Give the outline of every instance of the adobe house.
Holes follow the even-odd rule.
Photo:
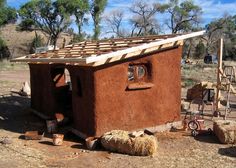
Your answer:
[[[30,55],[15,59],[12,61],[23,62],[28,62],[30,69],[31,97],[31,107],[38,112],[47,116],[54,117],[54,113],[62,113],[73,120],[73,127],[83,136],[98,136],[106,132],[114,129],[133,130],[148,128],[155,128],[169,123],[176,124],[180,123],[181,91],[181,60],[183,40],[201,35],[205,32],[204,31],[181,35],[169,35],[128,38],[80,42],[55,51],[51,51]]]

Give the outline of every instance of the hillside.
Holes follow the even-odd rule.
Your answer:
[[[16,31],[16,24],[9,24],[1,28],[0,29],[0,36],[3,38],[7,45],[11,53],[12,57],[17,57],[29,54],[29,51],[30,45],[32,41],[35,36],[35,33],[33,32],[26,31],[20,32],[22,31]],[[62,33],[58,41],[57,45],[58,47],[62,47],[64,37],[66,40],[66,44],[67,44],[71,41],[72,37],[68,34],[66,33]],[[40,32],[37,33],[43,36],[45,41],[46,41],[46,37]]]

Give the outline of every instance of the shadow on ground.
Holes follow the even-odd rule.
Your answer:
[[[24,135],[26,131],[38,131],[45,132],[44,136],[48,138],[52,138],[52,135],[48,133],[47,132],[46,122],[34,114],[32,112],[30,108],[30,98],[11,94],[7,95],[0,95],[0,128],[4,130],[16,133],[23,134],[19,136],[19,139],[25,139]],[[68,132],[66,127],[60,127],[59,129],[59,133],[63,133],[65,136],[64,140],[72,142],[82,142],[84,141],[73,134],[69,132]],[[45,142],[46,145],[52,145],[51,143]]]
[[[204,133],[205,134],[196,135],[198,136],[194,137],[195,140],[206,143],[216,144],[220,144],[219,140],[218,139],[214,134]]]
[[[218,151],[219,154],[230,157],[236,157],[236,146],[233,146],[225,148],[220,148]]]
[[[0,128],[1,128],[8,131],[19,133],[24,133],[27,131],[37,129],[44,129],[45,125],[42,120],[41,120],[30,112],[29,108],[30,106],[30,98],[18,96],[16,95],[0,95],[0,120],[1,120],[0,124]]]

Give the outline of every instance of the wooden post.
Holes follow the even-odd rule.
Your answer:
[[[220,95],[221,79],[222,77],[221,72],[223,71],[222,68],[222,64],[223,48],[223,40],[222,37],[219,41],[218,59],[218,63],[217,76],[217,88],[216,103],[216,113],[219,114],[220,102]],[[219,115],[218,116],[219,118]]]

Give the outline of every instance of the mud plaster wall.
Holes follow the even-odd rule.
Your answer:
[[[173,49],[142,58],[136,59],[131,59],[121,64],[111,65],[98,67],[95,71],[94,77],[95,83],[95,98],[96,102],[95,109],[96,135],[100,135],[105,132],[114,129],[134,130],[136,129],[155,126],[166,123],[180,120],[181,87],[181,79],[180,62],[182,51],[182,47]],[[153,88],[140,90],[126,90],[129,83],[127,75],[128,67],[129,64],[136,64],[138,63],[147,63],[152,65],[150,67],[149,78],[144,80],[154,84]]]
[[[31,107],[38,111],[42,112],[45,114],[52,114],[52,113],[54,109],[53,95],[51,94],[52,92],[52,87],[50,86],[51,80],[52,79],[47,77],[49,77],[49,66],[47,65],[41,65],[33,64],[29,64],[30,68],[30,73],[31,93]]]
[[[31,84],[32,91],[31,104],[32,108],[47,115],[54,116],[54,113],[59,112],[66,113],[60,103],[70,100],[67,94],[69,88],[65,84],[65,79],[63,74],[56,84],[53,80],[58,74],[61,74],[60,70],[51,71],[57,67],[67,68],[70,73],[72,85],[72,106],[72,114],[68,115],[72,118],[74,127],[81,132],[89,136],[100,135],[109,130],[116,129],[132,130],[141,128],[150,127],[175,121],[180,120],[180,92],[181,88],[180,83],[180,63],[182,47],[165,51],[141,58],[133,58],[128,60],[96,67],[84,67],[68,65],[56,65],[30,64]],[[128,68],[129,64],[137,64],[142,63],[148,65],[148,75],[143,81],[154,84],[154,86],[148,89],[138,90],[128,90],[127,85],[133,82],[128,81]],[[60,102],[57,98],[61,98]]]
[[[89,67],[69,66],[67,66],[69,71],[71,75],[72,87],[72,96],[73,122],[74,128],[87,135],[91,135],[91,136],[95,135],[96,124],[94,119],[95,113],[94,109],[96,101],[94,95],[95,95],[94,84],[94,75],[93,68]]]
[[[36,110],[53,118],[55,113],[63,113],[70,116],[71,115],[66,111],[64,103],[66,103],[69,99],[67,94],[69,89],[69,88],[65,83],[65,78],[64,71],[63,69],[64,65],[58,65],[36,64],[29,64],[30,70],[31,95],[31,107]],[[57,69],[54,68],[57,67]]]

